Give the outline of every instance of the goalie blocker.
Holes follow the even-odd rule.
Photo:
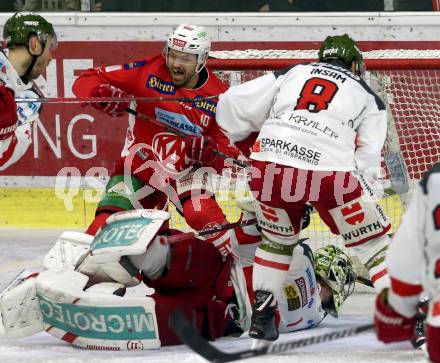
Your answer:
[[[217,313],[214,306],[207,310],[208,303],[214,300],[215,289],[223,289],[220,275],[229,277],[228,273],[221,274],[224,268],[230,268],[230,264],[223,263],[221,256],[211,244],[195,239],[181,242],[171,247],[160,244],[157,235],[163,224],[169,217],[168,212],[141,210],[116,214],[107,219],[108,224],[95,237],[75,232],[65,232],[43,260],[47,271],[32,275],[17,286],[13,283],[10,290],[4,292],[0,300],[0,309],[6,336],[18,338],[34,334],[44,330],[55,337],[82,348],[105,350],[155,349],[163,345],[180,344],[179,340],[168,324],[172,312],[179,308],[192,321],[200,332],[206,318],[211,332],[215,335]],[[145,289],[139,284],[143,278],[148,281],[148,285],[156,290],[153,294],[145,297]]]

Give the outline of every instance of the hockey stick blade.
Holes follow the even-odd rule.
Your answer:
[[[175,311],[171,317],[171,326],[179,338],[195,352],[210,362],[219,363],[223,363],[260,356],[264,355],[281,354],[299,348],[325,342],[332,341],[338,339],[350,337],[369,330],[373,329],[374,325],[369,324],[351,328],[341,329],[315,336],[283,342],[275,343],[268,347],[264,347],[253,350],[249,349],[229,353],[219,350],[207,340],[198,334],[198,333],[185,317],[183,313],[179,311]]]
[[[391,189],[395,191],[396,193],[401,194],[407,193],[409,189],[409,184],[405,162],[401,153],[390,153],[384,155],[384,160],[388,170],[391,184]]]

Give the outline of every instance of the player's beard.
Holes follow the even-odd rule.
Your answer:
[[[39,57],[35,63],[28,77],[30,81],[31,80],[34,80],[40,76],[40,74],[41,76],[48,65],[49,63],[50,62],[46,59],[42,59]]]
[[[185,69],[181,68],[171,68],[173,69],[169,69],[170,74],[173,85],[178,87],[185,86],[191,79],[197,75],[195,72],[189,74]]]

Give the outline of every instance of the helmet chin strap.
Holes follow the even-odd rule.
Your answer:
[[[29,48],[29,46],[27,47],[26,48],[28,52],[31,56],[32,58],[31,62],[26,71],[23,77],[27,79],[28,80],[30,79],[30,75],[35,64],[38,58],[42,55],[44,51],[46,46],[46,42],[41,42],[40,40],[40,43],[42,47],[42,51],[37,55],[32,54]]]

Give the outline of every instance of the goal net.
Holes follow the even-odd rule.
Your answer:
[[[390,188],[380,202],[391,222],[393,232],[398,227],[406,205],[411,198],[411,188],[435,162],[440,161],[440,50],[382,50],[376,51],[364,52],[367,69],[364,79],[381,98],[388,108],[388,131],[384,149],[384,156],[394,154],[403,158],[405,171],[410,187],[409,192],[392,194]],[[296,64],[316,60],[316,50],[285,51],[280,50],[270,51],[247,50],[247,51],[213,52],[210,67],[215,70],[217,75],[231,86],[250,80],[271,71],[284,68]],[[301,237],[309,237],[312,249],[331,243],[343,247],[340,237],[333,235],[319,217],[317,213],[313,213],[309,227],[302,233]],[[230,222],[237,221],[241,211],[236,207],[235,194],[243,184],[238,183],[233,190],[219,190],[217,197]],[[173,212],[173,223],[180,228],[186,228],[184,220]],[[390,176],[390,171],[384,162],[385,188]]]

